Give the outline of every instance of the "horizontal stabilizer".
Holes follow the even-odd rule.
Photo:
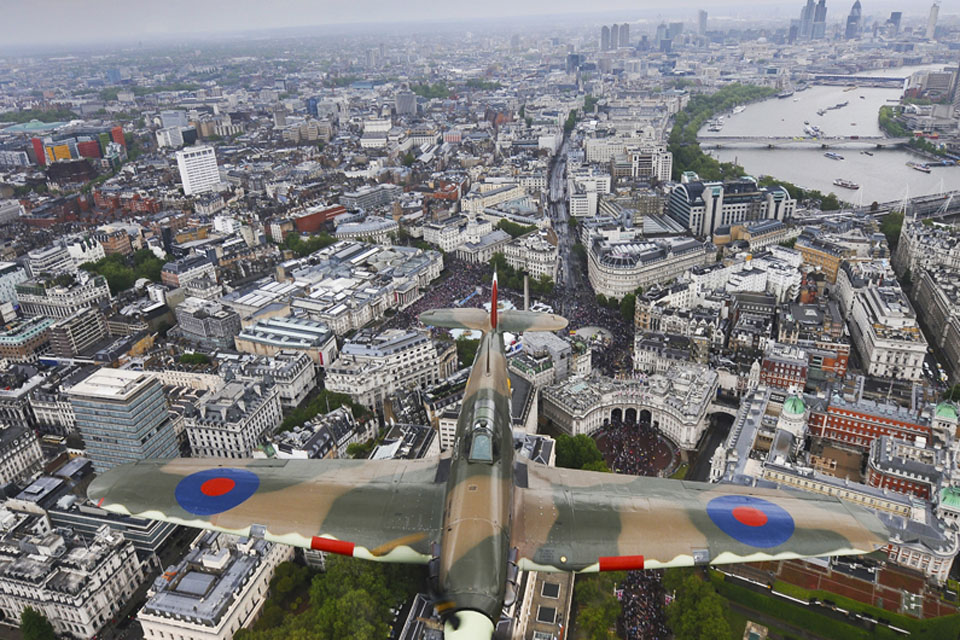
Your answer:
[[[505,310],[499,313],[498,327],[500,331],[515,333],[530,331],[544,331],[553,332],[562,330],[567,326],[568,322],[564,317],[554,314],[538,312],[513,310]]]
[[[465,329],[485,332],[491,329],[489,314],[485,310],[478,308],[444,308],[422,312],[419,317],[421,323],[428,326],[440,327],[454,329]]]

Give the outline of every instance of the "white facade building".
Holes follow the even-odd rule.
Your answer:
[[[901,290],[895,287],[880,287],[872,285],[865,288],[856,295],[849,322],[850,334],[867,368],[867,373],[872,376],[919,381],[923,375],[922,365],[927,352],[928,345],[919,328],[914,310]]]
[[[559,260],[558,248],[555,241],[556,237],[552,232],[534,232],[518,238],[504,246],[504,252],[507,263],[515,269],[529,274],[531,278],[538,279],[543,275],[555,281]],[[549,241],[552,235],[554,242]]]
[[[156,133],[156,137],[158,148],[165,148],[169,147],[178,148],[183,146],[184,142],[181,128],[177,126],[159,129]]]
[[[178,167],[185,195],[189,196],[218,189],[221,182],[214,148],[209,146],[198,146],[181,150],[176,153]]]
[[[95,638],[100,630],[115,616],[143,582],[144,572],[133,545],[104,524],[91,543],[75,539],[68,539],[50,530],[44,515],[35,527],[36,533],[19,541],[19,548],[14,544],[4,544],[5,550],[0,556],[0,610],[7,621],[18,621],[25,607],[31,607],[44,614],[60,637]],[[22,516],[3,510],[3,520],[11,521]]]
[[[361,404],[372,407],[382,403],[383,399],[398,389],[433,385],[452,374],[456,364],[454,355],[448,350],[442,353],[428,335],[419,332],[393,329],[378,334],[370,331],[362,331],[350,341],[344,344],[339,359],[326,369],[325,387],[330,391],[349,395]]]
[[[159,575],[148,594],[148,601],[136,616],[142,627],[144,640],[231,640],[238,630],[249,626],[257,619],[268,594],[269,584],[277,565],[293,558],[295,548],[281,544],[273,544],[257,538],[240,538],[222,533],[204,532],[199,535],[184,560],[175,567],[171,579]]]
[[[250,458],[255,449],[273,433],[283,420],[279,392],[276,386],[259,383],[248,385],[234,380],[218,390],[209,392],[200,399],[197,407],[188,409],[185,416],[185,427],[193,454],[198,457]]]

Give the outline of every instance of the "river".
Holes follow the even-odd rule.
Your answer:
[[[960,167],[933,167],[931,173],[926,174],[906,166],[907,161],[926,161],[926,159],[904,149],[884,149],[853,147],[832,149],[845,159],[836,160],[825,157],[822,149],[809,147],[772,149],[731,146],[723,149],[704,149],[707,153],[723,161],[735,161],[752,175],[771,175],[803,187],[836,194],[839,198],[854,204],[900,200],[905,194],[911,197],[936,193],[960,187]],[[856,88],[852,90],[837,86],[813,86],[786,99],[773,98],[749,105],[739,114],[725,116],[722,132],[708,132],[705,127],[700,133],[701,142],[707,143],[710,136],[804,136],[804,122],[820,127],[824,135],[882,136],[877,120],[878,108],[900,97],[900,89]],[[914,67],[863,73],[859,75],[908,75],[919,68]],[[852,181],[862,186],[856,191],[833,185],[837,177]],[[848,106],[818,115],[817,111],[846,101]],[[860,153],[866,148],[873,156]]]

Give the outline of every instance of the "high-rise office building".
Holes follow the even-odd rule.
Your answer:
[[[319,117],[319,111],[318,107],[319,101],[317,97],[309,97],[306,101],[306,110],[309,115],[315,118]]]
[[[891,12],[890,16],[886,23],[888,36],[893,37],[899,35],[902,16],[902,12]]]
[[[610,30],[610,48],[614,50],[618,48],[619,44],[619,24],[613,24]]]
[[[221,182],[214,148],[209,146],[195,146],[178,151],[176,156],[184,193],[188,196],[217,189]]]
[[[605,51],[609,50],[610,46],[610,30],[608,26],[604,25],[601,30],[601,34],[600,47],[601,51]]]
[[[698,34],[702,36],[706,34],[707,26],[708,12],[704,10],[698,10]]]
[[[807,0],[807,1],[800,14],[799,37],[801,39],[809,39],[812,31],[812,26],[815,10],[815,5],[814,0]]]
[[[673,22],[669,24],[669,38],[672,40],[677,40],[682,33],[684,28],[683,22]]]
[[[175,457],[179,450],[162,385],[156,377],[143,372],[121,369],[101,368],[67,391],[76,419],[76,426],[84,441],[87,453],[97,471],[102,472],[120,464],[151,458]]]
[[[931,40],[935,39],[936,26],[939,12],[939,5],[935,1],[931,7],[925,35],[927,40]]]
[[[845,35],[845,39],[849,40],[858,38],[860,34],[862,15],[860,0],[856,0],[853,5],[846,21]]]
[[[660,41],[665,40],[670,38],[670,37],[667,25],[664,23],[660,23],[657,28],[656,33],[656,45],[658,49],[660,46]]]
[[[619,38],[619,47],[630,47],[630,28],[628,23],[624,23],[620,25]]]
[[[826,4],[826,0],[818,0],[815,9],[810,35],[811,39],[821,39],[825,38],[826,32],[826,17],[827,11]]]
[[[402,90],[395,95],[395,110],[397,115],[416,115],[417,111],[417,96],[412,91],[406,90]]]

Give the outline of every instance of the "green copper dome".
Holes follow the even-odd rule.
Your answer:
[[[800,396],[796,395],[792,395],[787,398],[783,406],[783,411],[789,415],[802,415],[805,411],[806,408],[804,402]]]
[[[952,403],[942,402],[936,406],[935,414],[937,418],[944,418],[950,420],[958,420],[958,410]]]

